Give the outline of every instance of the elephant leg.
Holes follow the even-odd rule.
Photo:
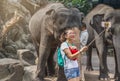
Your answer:
[[[92,57],[92,47],[91,45],[86,53],[87,53],[87,65],[86,70],[91,71],[93,71],[92,62],[91,63],[92,59],[91,61]]]
[[[37,54],[37,57],[39,57],[39,45],[38,47],[37,43],[34,43]]]
[[[118,66],[117,60],[117,56],[114,48],[114,52],[115,64],[115,74],[114,79],[115,77],[116,81],[120,81],[120,79],[118,80],[117,80],[119,75]]]
[[[39,46],[39,58],[38,58],[37,71],[36,71],[36,77],[35,78],[36,80],[35,81],[44,81],[44,76],[45,76],[45,65],[46,65],[46,62],[50,53],[50,48],[51,46],[50,46],[50,40],[49,40],[51,38],[47,36],[42,36],[41,41],[40,41],[40,46]],[[48,42],[49,41],[49,42]]]
[[[119,57],[117,57],[116,52],[113,53],[115,53],[114,57],[115,55],[115,77],[114,75],[115,81],[120,81],[120,73],[119,71],[120,67],[119,69],[117,59],[119,59]]]
[[[107,45],[104,45],[104,49],[102,57],[103,57],[103,64],[106,71],[107,72],[109,72],[107,65],[107,52],[108,48]]]
[[[37,65],[38,61],[39,51],[39,46],[37,42],[32,35],[33,46],[34,45],[36,52],[35,56],[36,56],[35,64],[36,63]]]
[[[107,53],[105,47],[104,50],[102,57],[103,59],[102,63],[103,61],[103,64],[104,68],[100,67],[100,76],[101,74],[100,79],[104,78],[102,79],[108,80],[109,78],[108,73],[109,71],[107,65]]]
[[[47,61],[48,73],[49,76],[54,76],[55,74],[55,65],[54,58],[53,58],[56,50],[56,46],[55,48],[51,48],[50,54]]]
[[[115,56],[116,68],[116,72],[115,70],[116,74],[115,72],[115,78],[116,80],[114,81],[120,81],[120,47],[119,43],[120,37],[118,36],[119,37],[114,37],[113,35],[113,43],[115,50]]]
[[[108,74],[107,61],[107,53],[105,52],[106,48],[102,47],[104,48],[103,53],[104,54],[99,54],[100,66],[100,72],[99,79],[102,80],[108,80],[109,78]],[[100,51],[98,50],[97,48],[98,52]]]
[[[114,78],[117,79],[119,74],[118,68],[117,57],[115,50],[114,48],[114,52],[115,64],[115,73]]]
[[[59,67],[58,74],[58,76],[57,81],[67,81],[67,80],[64,73],[64,68],[63,67]]]
[[[105,45],[101,39],[97,40],[96,41],[96,46],[98,53],[99,60],[100,64],[100,70],[99,79],[102,80],[108,80],[109,78],[108,74],[107,61],[107,51]]]
[[[37,42],[33,36],[31,36],[32,38],[33,44],[35,47],[37,54],[36,56],[38,57],[39,55],[39,46]]]
[[[104,49],[105,48],[104,50],[106,50],[102,53],[104,53],[103,58],[103,64],[105,67],[106,72],[110,72],[109,71],[107,64],[107,55],[108,47],[105,45]]]

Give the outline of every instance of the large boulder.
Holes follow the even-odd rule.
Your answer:
[[[34,53],[27,49],[20,49],[18,50],[17,51],[17,55],[18,55],[20,60],[23,66],[24,65],[35,65],[35,60],[36,58],[34,54],[32,54]]]
[[[5,58],[4,59],[0,59],[0,81],[22,81],[23,76],[24,72],[24,69],[22,65],[21,65],[19,60]]]
[[[23,81],[31,81],[35,78],[35,74],[37,67],[38,66],[33,65],[35,66],[28,66],[24,68],[25,74],[24,72]]]
[[[24,68],[25,74],[24,72],[23,80],[21,81],[33,81],[33,80],[35,77],[37,66],[35,65],[31,66],[27,66]],[[45,77],[45,81],[57,81],[57,77],[51,77],[47,76],[49,77]],[[61,81],[66,81],[62,79]]]
[[[1,31],[4,29],[4,25],[10,20],[14,17],[15,12],[18,14],[16,15],[21,17],[21,19],[13,25],[12,26],[11,28],[7,28],[6,26],[6,28],[8,32],[6,34],[5,32],[5,37],[2,41],[0,37],[0,53],[4,48],[4,53],[0,54],[0,58],[5,58],[3,57],[9,58],[7,57],[13,58],[10,56],[9,55],[13,54],[16,54],[17,50],[18,49],[22,49],[27,48],[31,50],[31,49],[34,50],[31,39],[29,36],[28,25],[30,19],[33,13],[34,14],[38,9],[39,7],[40,9],[40,3],[44,5],[48,3],[45,3],[47,2],[41,3],[41,0],[40,1],[38,0],[0,0],[0,31]],[[7,53],[11,53],[11,54],[7,54]],[[14,55],[15,57],[16,59],[16,56]],[[26,41],[27,43],[24,42]],[[47,0],[43,0],[45,1]],[[36,9],[35,7],[36,5]],[[31,41],[28,41],[29,40]]]

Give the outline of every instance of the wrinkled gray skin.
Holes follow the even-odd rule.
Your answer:
[[[52,64],[53,64],[53,55],[55,51],[58,44],[59,44],[59,39],[58,41],[60,33],[62,33],[65,28],[70,27],[68,28],[72,27],[76,27],[75,30],[77,27],[77,31],[81,25],[81,16],[80,12],[76,9],[69,9],[65,8],[62,4],[58,3],[52,3],[50,4],[49,4],[45,7],[39,10],[38,12],[34,14],[30,21],[29,25],[29,29],[33,40],[39,57],[38,60],[38,62],[36,74],[36,80],[34,81],[44,81],[45,69],[46,61],[48,64],[48,68],[54,68]],[[58,79],[62,79],[64,78],[63,74],[63,68],[59,68],[62,69],[62,70],[59,70],[59,74]],[[57,80],[60,81],[67,81],[65,80]],[[62,71],[62,75],[61,73]]]
[[[112,27],[103,33],[101,37],[98,38],[95,42],[95,43],[97,50],[100,61],[100,74],[99,79],[102,79],[109,78],[108,74],[108,70],[106,62],[107,58],[106,60],[107,52],[106,54],[107,50],[107,46],[112,43],[110,42],[111,40],[115,50],[115,62],[116,66],[115,71],[115,78],[116,80],[114,81],[120,81],[120,56],[119,52],[120,54],[119,48],[120,50],[119,42],[120,44],[120,13],[119,15],[120,11],[120,10],[115,10],[112,8],[108,6],[104,5],[100,4],[102,5],[99,5],[88,14],[86,18],[90,17],[91,21],[85,23],[90,24],[88,28],[89,32],[94,34],[94,36],[96,36],[105,29],[101,26],[101,22],[104,20],[105,21],[110,21],[112,23]],[[91,54],[88,54],[88,58],[87,59],[88,63],[87,64],[87,68],[88,70],[92,70],[91,59]],[[91,40],[91,38],[94,38],[93,35],[88,36],[90,37],[88,41],[88,44]],[[89,53],[91,53],[91,48],[90,46]],[[89,16],[92,14],[92,17]],[[93,28],[91,31],[90,28]]]
[[[96,37],[98,38],[95,40],[95,45],[98,55],[100,62],[99,60],[100,64],[99,62],[100,66],[100,70],[99,79],[102,80],[102,79],[105,80],[109,78],[108,73],[108,69],[106,59],[107,61],[107,53],[106,40],[104,36],[105,33],[103,33],[101,37],[98,37],[98,34],[104,30],[103,26],[102,28],[101,25],[101,21],[103,20],[103,16],[107,17],[106,16],[106,15],[113,11],[113,7],[112,9],[111,7],[101,4],[97,6],[89,13],[87,15],[84,19],[83,22],[85,22],[87,26],[87,28],[89,35],[88,41],[87,45],[88,44]],[[94,44],[92,44],[89,48],[87,52],[88,53],[87,56],[87,65],[86,69],[89,70],[93,70],[92,66],[91,59],[92,48]],[[98,17],[97,14],[100,14]]]
[[[120,10],[115,10],[109,14],[105,17],[104,18],[105,21],[110,21],[112,24],[111,28],[109,28],[107,33],[109,34],[106,36],[112,36],[112,40],[115,52],[115,60],[116,64],[115,73],[115,81],[120,81]]]

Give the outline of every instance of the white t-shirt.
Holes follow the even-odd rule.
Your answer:
[[[60,47],[61,52],[62,56],[62,57],[64,60],[64,69],[65,69],[78,68],[78,64],[77,60],[70,60],[65,54],[63,50],[67,48],[69,48],[69,47],[66,42],[63,42]]]
[[[88,34],[87,29],[83,31],[81,31],[80,36],[80,40],[81,46],[79,47],[82,47],[86,45],[87,43],[88,38]]]

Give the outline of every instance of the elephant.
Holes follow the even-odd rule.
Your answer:
[[[101,23],[103,20],[104,19],[103,16],[106,17],[109,13],[114,11],[114,9],[113,8],[103,4],[100,4],[97,6],[87,14],[83,21],[85,23],[86,23],[87,28],[89,36],[88,39],[87,45],[89,45],[94,38],[98,38],[96,39],[95,39],[94,43],[90,45],[88,50],[87,53],[87,65],[86,69],[90,71],[91,70],[93,70],[92,64],[91,61],[92,54],[91,56],[93,46],[97,47],[96,48],[99,60],[100,64],[99,62],[100,66],[99,64],[100,70],[99,79],[102,80],[107,80],[109,78],[108,73],[109,69],[108,71],[107,62],[107,49],[106,45],[107,47],[106,43],[105,32],[100,36],[98,36],[104,29],[105,28],[101,27]],[[98,14],[100,15],[97,15]]]
[[[49,3],[44,7],[37,11],[32,17],[29,23],[29,30],[35,46],[37,53],[38,57],[38,61],[36,74],[35,81],[44,81],[45,69],[46,61],[48,64],[48,68],[50,68],[49,70],[52,70],[53,72],[55,71],[51,68],[54,68],[53,65],[53,56],[55,51],[57,47],[60,43],[59,38],[61,33],[67,28],[72,28],[76,31],[79,31],[80,28],[82,23],[81,20],[81,14],[79,10],[75,8],[66,8],[63,4],[59,3]],[[59,78],[59,76],[57,77],[60,79],[64,78],[63,77]],[[67,81],[65,80],[57,80],[60,81]],[[60,68],[59,68],[60,70],[64,68]],[[63,76],[62,73],[61,76]],[[79,41],[78,42],[79,44]]]
[[[120,39],[120,14],[119,16],[120,10],[118,9],[117,11],[116,9],[112,12],[111,12],[105,16],[103,14],[103,17],[102,17],[104,21],[111,22],[111,27],[107,28],[108,31],[105,32],[105,39],[108,39],[109,36],[112,42],[113,47],[115,55],[114,54],[115,58],[115,81],[120,81],[120,56],[119,51],[120,45],[119,47]],[[101,27],[102,29],[102,26]]]
[[[120,19],[120,14],[119,16],[120,10],[116,10],[111,7],[110,7],[106,5],[100,4],[89,13],[86,18],[89,18],[90,17],[89,22],[86,22],[87,23],[89,27],[88,28],[88,29],[91,34],[91,29],[94,36],[89,35],[88,45],[91,41],[91,39],[95,39],[93,38],[99,35],[102,31],[107,30],[104,33],[95,40],[95,43],[99,57],[100,61],[100,72],[99,79],[102,79],[109,78],[108,73],[108,68],[106,63],[107,51],[107,47],[109,44],[113,45],[113,48],[115,52],[114,51],[115,55],[114,54],[115,58],[115,81],[120,81],[120,68],[119,63],[120,65],[119,49],[119,41],[120,43],[119,36],[120,30],[119,32],[120,25],[119,27],[120,21],[119,23]],[[88,61],[87,65],[87,69],[89,70],[92,70],[91,59],[91,54],[88,54],[87,63]],[[111,22],[111,28],[104,28],[101,24],[102,21],[107,21]],[[91,49],[87,50],[91,53]],[[91,14],[92,16],[91,18],[90,16]],[[95,13],[95,14],[92,13],[96,12]],[[85,22],[85,20],[83,21]],[[98,9],[100,10],[97,10]],[[110,41],[112,42],[109,42]]]
[[[116,61],[115,59],[116,65],[115,77],[115,81],[120,81],[120,49],[119,51],[120,47],[119,45],[120,41],[120,13],[119,15],[120,11],[120,10],[116,10],[110,14],[109,15],[108,17],[112,19],[113,21],[112,20],[112,25],[110,29],[109,28],[109,32],[112,36],[113,45],[115,50],[115,55],[116,53],[115,57]],[[107,20],[107,19],[108,18],[104,19]],[[108,19],[108,21],[109,21],[109,20]]]

